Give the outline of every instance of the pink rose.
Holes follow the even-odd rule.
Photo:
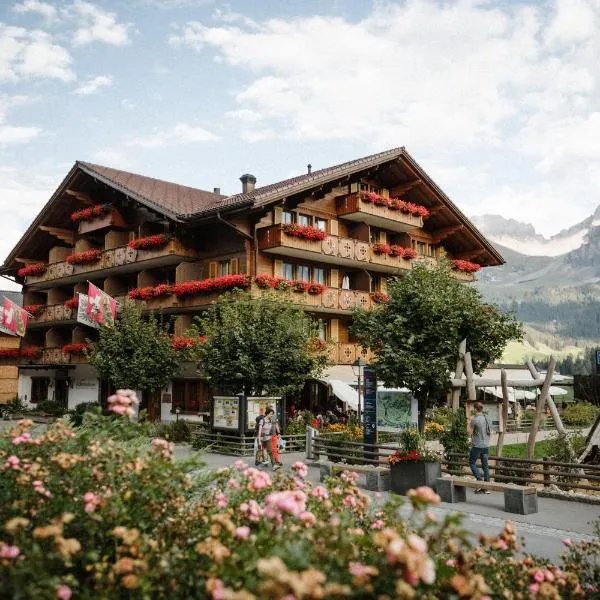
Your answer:
[[[235,529],[235,537],[239,539],[246,539],[249,537],[250,533],[250,528],[246,526],[241,526]]]
[[[530,584],[528,589],[531,594],[536,595],[538,592],[540,587],[538,583],[534,583]]]
[[[72,593],[71,589],[68,586],[64,585],[59,585],[57,588],[57,597],[61,600],[70,600]]]
[[[538,583],[542,583],[544,580],[544,573],[541,571],[539,570],[535,572],[533,576],[534,580]]]

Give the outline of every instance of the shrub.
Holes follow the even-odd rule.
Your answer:
[[[80,427],[83,423],[85,413],[90,412],[94,412],[99,413],[101,408],[100,404],[96,402],[90,403],[84,403],[78,404],[75,408],[66,412],[69,418],[69,423],[74,427]]]
[[[157,437],[167,439],[168,441],[180,443],[181,442],[191,442],[192,434],[192,428],[188,422],[182,419],[182,420],[175,421],[168,423],[159,423],[154,426],[153,437]]]
[[[58,422],[35,441],[30,434],[31,421],[21,421],[16,428],[0,436],[0,452],[3,483],[0,490],[0,587],[7,598],[106,600],[116,598],[210,598],[255,599],[351,597],[372,598],[531,597],[535,585],[549,598],[584,598],[578,574],[588,567],[571,560],[572,570],[559,570],[547,561],[516,555],[516,534],[510,522],[499,535],[485,537],[473,548],[456,514],[437,520],[428,514],[429,507],[440,499],[429,487],[416,489],[407,497],[412,509],[406,519],[399,518],[397,500],[380,506],[355,487],[355,474],[347,472],[316,487],[304,479],[308,468],[301,463],[293,465],[294,474],[278,473],[275,477],[239,462],[204,479],[190,478],[191,464],[173,463],[171,443],[158,439],[142,447],[114,440],[115,419],[90,415],[98,424],[93,439]],[[588,582],[587,570],[580,581]]]
[[[466,416],[462,408],[452,412],[450,425],[441,435],[439,440],[443,447],[446,457],[453,461],[461,460],[456,457],[449,457],[449,454],[458,454],[465,457],[469,452],[470,448],[470,444],[467,432],[467,425]],[[459,467],[453,468],[449,466],[448,471],[452,474],[461,474],[463,470]]]
[[[428,420],[432,422],[438,423],[444,427],[450,427],[452,420],[453,410],[449,407],[435,407],[429,412],[428,416]]]
[[[439,439],[444,432],[444,426],[439,423],[431,421],[425,424],[424,430],[424,434],[427,440],[434,440]]]
[[[4,405],[2,406],[3,412],[4,412],[10,415],[19,414],[23,413],[27,408],[20,396],[15,396],[14,398]]]
[[[562,412],[562,419],[565,425],[585,427],[592,424],[596,418],[598,410],[593,404],[585,402],[580,403],[576,403],[569,406]]]
[[[37,412],[41,412],[47,415],[52,416],[62,416],[66,411],[63,405],[62,405],[57,402],[48,400],[46,401],[37,402],[36,409]]]

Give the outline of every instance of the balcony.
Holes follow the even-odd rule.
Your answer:
[[[353,267],[368,268],[372,270],[390,273],[394,273],[411,269],[411,261],[400,258],[374,254],[368,243],[359,240],[329,235],[322,241],[309,240],[288,235],[283,232],[281,224],[259,229],[258,236],[259,249],[264,252],[285,256],[289,256],[317,262]]]
[[[364,351],[359,344],[337,342],[330,347],[329,357],[331,362],[334,364],[339,364],[352,365],[361,355],[368,363],[373,361],[374,357],[373,353],[370,351]]]
[[[35,357],[24,357],[20,356],[8,358],[4,357],[0,359],[0,365],[7,365],[20,366],[31,365],[41,366],[87,364],[89,359],[83,354],[66,354],[62,352],[62,348],[49,348],[47,347],[42,349],[41,354]]]
[[[91,275],[95,278],[105,277],[115,274],[122,274],[147,269],[175,265],[183,261],[197,258],[197,252],[184,248],[178,240],[170,240],[165,246],[155,249],[138,250],[125,246],[102,251],[100,259],[92,263],[73,265],[63,261],[49,264],[45,273],[38,275],[31,275],[26,277],[26,284],[32,289],[41,289],[58,285],[65,285],[85,280]]]
[[[404,213],[399,210],[393,210],[386,206],[377,205],[371,202],[365,202],[361,200],[358,193],[338,198],[336,202],[337,214],[340,218],[357,222],[363,222],[382,229],[398,232],[405,232],[424,227],[422,217]]]

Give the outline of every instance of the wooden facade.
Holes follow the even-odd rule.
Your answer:
[[[352,364],[362,351],[347,329],[353,307],[372,308],[385,292],[388,277],[404,275],[419,261],[432,263],[442,258],[468,260],[483,266],[502,264],[502,258],[429,178],[402,147],[264,187],[253,188],[252,176],[243,176],[243,193],[228,197],[99,166],[77,162],[6,261],[2,271],[23,284],[23,306],[39,306],[21,346],[42,348],[38,356],[15,359],[23,374],[53,378],[66,370],[71,388],[91,377],[83,356],[62,352],[65,346],[93,337],[94,331],[76,324],[76,309],[68,302],[92,282],[119,300],[135,289],[178,284],[239,274],[247,275],[251,283],[248,293],[256,295],[262,292],[254,278],[262,275],[321,284],[320,293],[289,292],[319,320],[322,337],[333,341],[331,356],[333,364]],[[174,317],[173,333],[182,335],[194,316],[216,298],[216,294],[165,294],[141,301],[148,310],[159,310]],[[209,393],[192,375],[185,380],[178,380],[168,395],[183,410],[197,411]],[[163,235],[169,240],[157,246],[131,248],[137,239]],[[98,207],[96,216],[74,221],[75,213]],[[23,275],[18,269],[34,264],[44,265],[40,272]],[[474,279],[470,271],[457,270],[455,275],[466,282]],[[93,260],[80,262],[82,254],[92,252]]]

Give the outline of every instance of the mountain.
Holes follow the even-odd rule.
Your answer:
[[[487,299],[515,312],[527,326],[527,341],[533,346],[543,345],[557,351],[596,344],[600,339],[600,206],[592,215],[580,223],[549,238],[545,238],[536,232],[534,226],[496,215],[485,215],[473,218],[474,222],[499,250],[506,260],[505,265],[484,270],[479,277],[478,287]]]

